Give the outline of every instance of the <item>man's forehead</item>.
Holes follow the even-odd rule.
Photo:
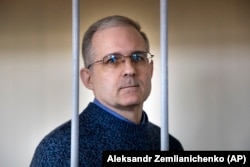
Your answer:
[[[145,42],[143,38],[139,32],[137,30],[130,26],[115,26],[117,27],[112,27],[97,31],[94,35],[92,41],[92,46],[96,53],[97,55],[99,51],[100,52],[105,52],[105,54],[112,53],[112,52],[129,53],[135,51],[145,51],[146,47]]]

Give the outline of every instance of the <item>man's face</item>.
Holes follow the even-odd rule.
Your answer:
[[[136,65],[135,63],[131,63],[130,59],[126,57],[125,61],[115,68],[107,68],[106,64],[98,63],[94,64],[89,70],[90,77],[89,82],[92,84],[89,88],[93,90],[95,96],[100,102],[109,107],[115,110],[129,109],[130,107],[134,107],[138,106],[142,108],[144,102],[150,94],[151,88],[151,81],[153,69],[153,62],[147,64],[143,66]],[[92,40],[92,48],[96,57],[95,58],[94,62],[100,60],[105,56],[112,53],[119,53],[125,56],[127,56],[136,51],[146,51],[146,46],[145,42],[139,32],[132,27],[126,26],[118,26],[101,30],[95,33]]]

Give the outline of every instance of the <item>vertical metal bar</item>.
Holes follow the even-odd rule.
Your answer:
[[[167,0],[161,0],[160,3],[160,32],[161,40],[160,38],[161,56],[161,88],[162,92],[161,97],[161,144],[161,151],[165,151],[169,150],[169,144],[168,125],[168,38],[167,11]]]
[[[79,137],[79,19],[79,0],[72,0],[72,41],[73,71],[73,108],[71,124],[71,167],[78,167],[78,161],[79,155],[78,157]]]

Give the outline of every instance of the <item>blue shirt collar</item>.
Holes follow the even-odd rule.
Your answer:
[[[95,98],[93,102],[95,104],[100,107],[107,112],[111,114],[117,118],[121,120],[126,121],[126,122],[134,124],[135,123],[122,116],[116,112],[107,107],[102,104]],[[141,122],[140,124],[144,124],[146,122],[146,118],[144,110],[142,113],[142,117]]]

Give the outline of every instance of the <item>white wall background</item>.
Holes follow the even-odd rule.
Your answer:
[[[169,0],[169,118],[169,131],[180,140],[186,150],[250,150],[249,120],[250,116],[250,46],[250,0]],[[26,0],[21,1],[15,0],[0,0],[0,74],[1,78],[0,85],[0,165],[5,167],[28,166],[31,160],[34,151],[40,140],[53,129],[60,124],[70,119],[72,107],[72,92],[71,27],[71,0],[38,1]],[[151,52],[156,55],[152,92],[144,107],[148,113],[151,121],[160,125],[160,94],[159,19],[159,0],[82,0],[81,5],[81,37],[89,25],[95,20],[108,15],[119,14],[128,16],[140,22],[144,31],[148,33],[151,44]],[[80,111],[93,99],[92,93],[81,86],[81,98]]]

